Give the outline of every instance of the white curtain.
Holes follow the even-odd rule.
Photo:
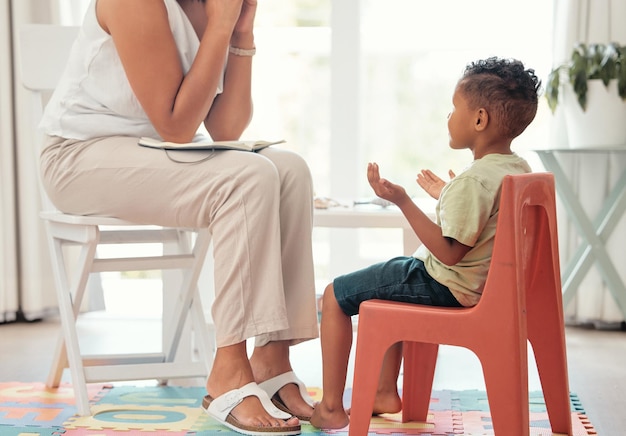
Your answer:
[[[11,33],[10,6],[9,0],[0,0],[0,323],[15,320],[18,309],[17,233],[15,206],[16,208],[15,187],[14,154],[13,115],[13,76],[11,66],[11,45],[12,37]]]
[[[575,42],[599,43],[616,42],[626,45],[626,28],[623,24],[623,20],[626,15],[626,0],[557,0],[555,4],[554,49],[554,64],[559,64],[568,59]],[[570,180],[572,186],[589,216],[593,219],[600,209],[603,202],[626,166],[626,153],[588,155],[561,153],[559,160]],[[593,267],[582,282],[574,298],[566,309],[566,315],[570,323],[591,323],[599,327],[611,327],[622,322],[624,318],[597,269]],[[626,220],[622,219],[606,244],[608,252],[624,282],[626,282],[626,250]],[[562,269],[566,266],[568,261],[580,244],[580,239],[576,230],[567,218],[565,210],[559,207],[559,222],[561,261]],[[563,114],[559,110],[556,115],[551,141],[551,148],[567,147],[568,142]]]

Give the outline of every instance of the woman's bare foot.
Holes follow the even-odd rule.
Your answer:
[[[295,415],[302,417],[310,417],[312,414],[314,409],[303,399],[297,384],[287,384],[278,391],[278,394],[283,404]]]
[[[340,429],[346,427],[349,423],[349,417],[347,413],[343,408],[339,409],[330,409],[322,402],[315,406],[310,422],[314,426],[321,429]]]
[[[214,399],[231,390],[239,388],[255,380],[248,360],[244,343],[242,350],[239,344],[227,347],[219,348],[216,354],[212,370],[206,385],[208,394]],[[258,398],[254,396],[247,397],[230,412],[240,422],[245,425],[263,427],[276,427],[295,426],[299,425],[299,420],[294,417],[287,420],[275,418],[269,414],[261,404]]]

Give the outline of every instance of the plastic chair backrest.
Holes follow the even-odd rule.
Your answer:
[[[507,311],[503,306],[507,306],[512,310],[511,303],[516,305],[525,313],[528,300],[534,296],[546,274],[552,274],[551,280],[560,287],[560,283],[554,185],[553,175],[546,173],[533,173],[505,177],[502,186],[499,214],[490,270],[479,305],[490,305],[495,313]],[[491,295],[492,291],[498,295]]]

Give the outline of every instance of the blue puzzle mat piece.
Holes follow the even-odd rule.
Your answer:
[[[131,405],[166,406],[168,407],[181,406],[193,408],[201,406],[203,397],[207,394],[204,387],[187,387],[165,386],[144,387],[139,390],[135,387],[129,386],[120,386],[113,389],[105,390],[103,394],[95,404]]]
[[[64,433],[62,428],[44,428],[27,426],[23,427],[11,426],[6,426],[0,423],[0,435],[5,436],[21,436],[25,435],[32,436],[60,436]]]

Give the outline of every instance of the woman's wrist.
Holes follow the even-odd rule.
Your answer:
[[[240,34],[238,33],[233,33],[230,40],[230,46],[238,49],[245,50],[253,50],[255,47],[254,36],[252,32]]]
[[[256,48],[254,47],[250,49],[244,49],[237,47],[231,45],[229,48],[229,53],[234,55],[237,56],[254,56],[256,53]]]

